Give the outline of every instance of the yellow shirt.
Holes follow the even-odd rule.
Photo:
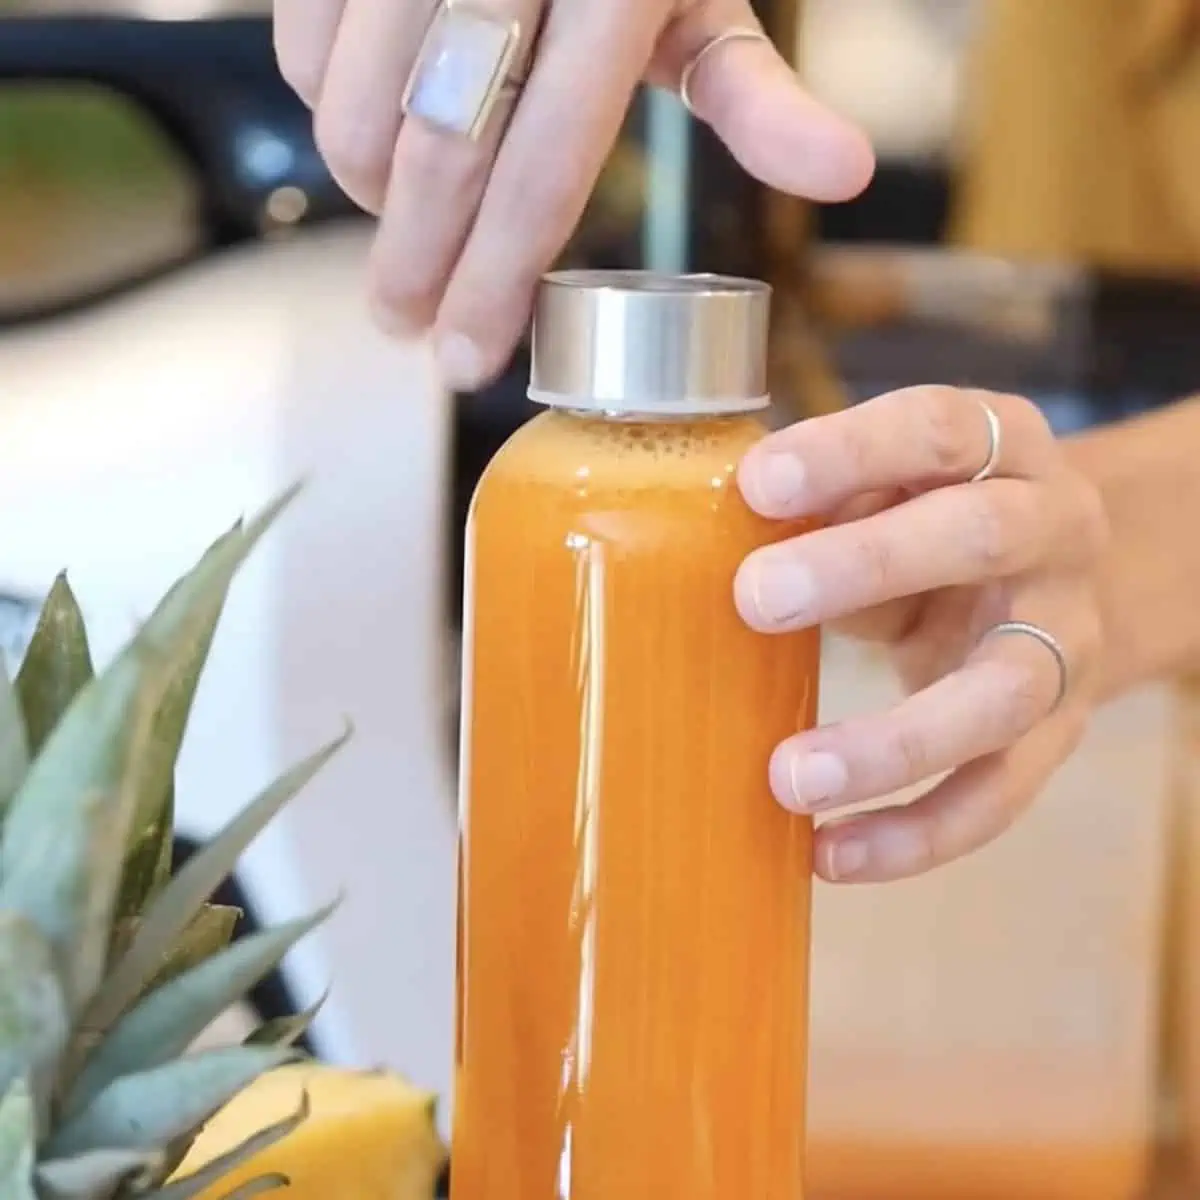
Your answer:
[[[975,60],[971,65],[967,144],[951,231],[952,239],[981,250],[1017,257],[1063,259],[1144,270],[1200,270],[1200,4],[1195,0],[989,0]]]

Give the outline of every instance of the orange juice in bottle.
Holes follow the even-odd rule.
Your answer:
[[[452,1200],[802,1200],[812,825],[775,804],[767,783],[768,757],[778,741],[815,718],[819,646],[815,630],[769,638],[748,630],[737,617],[732,591],[735,569],[750,549],[798,531],[754,516],[739,496],[734,471],[743,452],[762,436],[769,288],[752,280],[565,271],[545,280],[536,309],[531,396],[548,410],[518,432],[490,464],[474,499],[468,534],[457,1049],[452,1174]]]

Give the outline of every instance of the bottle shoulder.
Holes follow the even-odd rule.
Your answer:
[[[765,427],[754,417],[723,418],[714,420],[667,422],[611,421],[550,411],[539,415],[516,432],[495,456],[486,471],[480,489],[516,486],[592,494],[603,492],[616,494],[686,490],[712,491],[733,485],[738,464],[745,452],[765,434]]]

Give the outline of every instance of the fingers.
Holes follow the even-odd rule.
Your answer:
[[[497,155],[475,223],[451,277],[435,323],[435,346],[448,381],[459,389],[473,388],[502,368],[526,323],[537,282],[569,239],[620,129],[632,93],[648,59],[662,18],[660,4],[585,3],[551,6],[533,70]],[[429,210],[449,201],[443,194],[422,196],[426,214],[419,227],[422,236],[429,236],[432,220]]]
[[[282,76],[302,100],[311,108],[317,101],[346,0],[278,0],[274,19],[274,41],[277,60]]]
[[[380,4],[375,0],[347,0],[315,110],[314,131],[317,144],[336,181],[357,205],[376,215],[384,202],[397,136],[401,127],[403,90],[434,8],[431,0],[403,0]]]
[[[984,403],[997,415],[999,430],[999,453],[992,475],[1033,478],[1057,460],[1052,433],[1038,409],[1023,398],[940,387],[918,387],[892,392],[826,417],[800,422],[766,438],[747,453],[739,469],[739,485],[748,504],[765,517],[782,518],[826,512],[864,492],[899,488],[916,491],[969,480],[988,461],[991,438]]]
[[[1067,683],[1075,709],[1091,694],[1100,635],[1098,619],[1086,594],[1078,585],[1065,585],[1020,609],[1055,638],[1064,653],[1066,672],[1053,649],[1028,632],[985,635],[962,666],[884,712],[860,716],[790,737],[777,748],[769,765],[773,793],[784,807],[818,815],[855,805],[908,788],[962,765],[987,757],[1020,740],[1068,701],[1062,687]]]
[[[839,618],[898,599],[953,586],[1007,578],[1029,570],[1051,557],[1069,559],[1078,548],[1073,510],[1049,488],[1014,479],[999,479],[935,490],[858,521],[822,529],[763,547],[745,558],[735,577],[735,602],[744,621],[759,632],[784,632]]]
[[[381,326],[394,332],[407,334],[432,328],[450,279],[476,218],[518,96],[503,98],[477,139],[465,137],[414,117],[406,121],[396,144],[386,199],[369,267],[369,286],[373,308]],[[443,337],[436,347],[444,378],[452,388],[469,389],[483,382],[485,370],[476,347],[461,337]],[[521,60],[530,58],[542,15],[542,0],[489,0],[490,10],[518,22]]]
[[[962,767],[919,799],[907,804],[826,822],[817,832],[814,853],[815,872],[832,883],[886,882],[919,875],[977,850],[1003,833],[1020,815],[1078,741],[1084,724],[1081,717],[1047,722],[1014,746]]]
[[[744,169],[769,186],[785,192],[823,202],[848,200],[864,190],[874,170],[873,150],[860,130],[817,102],[801,87],[794,68],[766,42],[732,41],[715,48],[699,63],[690,81],[689,92],[696,115],[712,127]],[[652,81],[677,92],[684,69],[712,38],[731,28],[760,28],[750,5],[727,0],[690,5],[667,30],[658,45],[650,75]]]

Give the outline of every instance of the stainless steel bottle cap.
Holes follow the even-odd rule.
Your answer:
[[[565,271],[548,274],[541,284],[534,315],[531,379],[528,395],[533,401],[551,406],[626,415],[701,415],[750,411],[768,407],[767,344],[771,290],[760,281],[711,275],[670,275],[647,272],[599,271]]]

